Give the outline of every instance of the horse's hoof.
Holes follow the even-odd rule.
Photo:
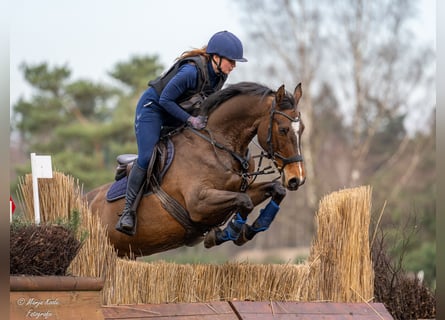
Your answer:
[[[233,241],[237,246],[241,246],[245,244],[245,243],[249,241],[250,240],[246,238],[243,232],[239,237],[238,239]]]
[[[237,246],[241,246],[245,244],[246,242],[250,241],[253,237],[249,239],[248,234],[249,230],[249,226],[245,224],[242,227],[241,234],[240,232],[239,238],[233,241]]]
[[[216,240],[217,240],[216,231],[220,228],[212,228],[206,235],[204,240],[204,244],[205,248],[210,248],[217,245]]]

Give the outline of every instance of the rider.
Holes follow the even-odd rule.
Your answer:
[[[210,94],[219,90],[225,82],[229,73],[236,67],[236,62],[244,62],[248,61],[243,56],[243,46],[240,40],[233,33],[226,31],[221,31],[213,35],[206,46],[183,53],[168,71],[149,83],[149,87],[142,94],[137,104],[135,119],[135,131],[138,149],[138,157],[129,174],[126,192],[126,204],[115,229],[128,235],[134,235],[136,230],[136,209],[132,208],[134,203],[146,177],[149,163],[152,153],[160,137],[162,126],[177,127],[185,123],[198,130],[203,129],[206,125],[207,119],[202,116],[194,116],[194,110],[199,107],[200,102]]]

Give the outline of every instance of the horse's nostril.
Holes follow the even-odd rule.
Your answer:
[[[296,178],[291,178],[288,182],[289,189],[294,189],[298,188],[299,184],[300,186],[299,179],[295,177]]]

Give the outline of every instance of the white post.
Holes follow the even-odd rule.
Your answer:
[[[39,199],[38,180],[37,175],[35,174],[33,168],[32,171],[32,175],[33,193],[34,211],[35,223],[36,225],[40,224],[40,212]],[[33,157],[35,157],[35,153],[31,153],[31,163],[33,163]]]
[[[31,153],[31,165],[32,171],[33,191],[34,207],[35,223],[38,224],[40,223],[40,206],[38,184],[38,178],[52,178],[52,173],[51,156],[38,156],[37,157],[35,153]]]
[[[37,173],[35,169],[36,155],[35,153],[31,153],[31,157],[32,177],[33,192],[34,212],[35,222],[36,224],[40,224],[40,212],[39,199],[38,180]]]
[[[10,224],[12,221],[12,202],[10,199]]]

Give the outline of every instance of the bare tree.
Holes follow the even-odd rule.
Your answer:
[[[248,60],[258,62],[251,64],[255,80],[261,79],[269,84],[274,81],[294,85],[301,81],[303,85],[303,96],[301,106],[306,127],[303,150],[308,179],[297,195],[287,195],[292,201],[281,215],[280,237],[291,244],[307,241],[307,237],[293,240],[291,234],[307,233],[319,198],[327,192],[346,187],[352,187],[368,182],[370,175],[376,174],[376,170],[388,170],[397,158],[405,154],[413,136],[402,127],[394,131],[398,136],[391,140],[391,149],[376,155],[373,150],[386,138],[384,134],[392,123],[398,124],[412,111],[421,108],[427,111],[432,109],[434,86],[434,55],[430,47],[421,47],[409,29],[409,24],[416,12],[416,0],[385,0],[373,1],[357,0],[339,1],[275,0],[247,0],[236,2],[242,9],[243,24],[248,34],[247,49],[256,54]],[[413,157],[405,172],[412,172],[419,162],[419,157]],[[341,122],[339,126],[329,125],[329,121]],[[273,241],[271,236],[264,237],[264,241]],[[317,103],[332,104],[332,107],[322,106]],[[340,108],[340,117],[333,108]],[[421,151],[420,147],[413,150]]]
[[[297,242],[295,234],[308,234],[307,226],[312,224],[312,212],[316,208],[318,196],[313,180],[315,176],[314,163],[312,145],[309,140],[313,126],[313,88],[318,70],[323,40],[320,38],[321,14],[320,10],[314,2],[302,0],[297,1],[285,0],[272,1],[262,0],[236,2],[243,8],[245,26],[249,36],[247,47],[254,47],[256,58],[262,70],[267,70],[266,74],[255,72],[256,79],[261,76],[269,83],[277,80],[277,88],[280,83],[285,83],[289,90],[293,92],[293,87],[301,81],[304,95],[300,102],[305,126],[305,132],[303,136],[303,150],[308,181],[298,192],[298,197],[287,196],[287,206],[292,208],[290,215],[284,216],[281,230],[284,231],[290,224],[293,228],[288,228],[288,232],[282,232],[283,237],[288,238],[288,242],[293,243]],[[297,210],[299,217],[294,217]],[[254,66],[257,71],[259,66]],[[307,242],[311,237],[306,237]]]
[[[342,86],[351,113],[352,145],[349,185],[359,184],[364,181],[362,173],[366,167],[369,154],[377,133],[388,121],[398,116],[408,113],[410,109],[419,108],[418,103],[430,110],[433,105],[424,105],[432,102],[431,95],[434,91],[430,66],[433,62],[434,57],[431,48],[420,48],[409,29],[409,23],[415,12],[415,1],[410,0],[380,1],[350,0],[337,3],[332,13],[340,31],[337,38],[340,41],[331,41],[338,58],[344,67],[336,70],[339,79],[345,79],[346,85]],[[400,143],[394,153],[400,155],[406,146],[409,137],[405,131],[405,136],[400,138]],[[430,100],[416,101],[417,97],[428,94]],[[385,165],[380,167],[385,170]]]

